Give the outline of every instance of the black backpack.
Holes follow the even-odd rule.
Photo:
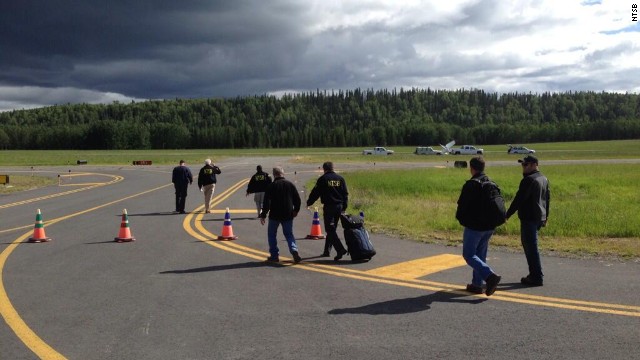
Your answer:
[[[504,198],[502,197],[500,189],[496,183],[486,178],[484,182],[477,179],[473,179],[481,184],[481,196],[482,202],[480,207],[483,223],[493,228],[501,225],[506,222],[506,210]]]

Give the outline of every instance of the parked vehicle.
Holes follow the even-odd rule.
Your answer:
[[[445,145],[440,145],[446,153],[454,155],[480,155],[484,152],[482,148],[477,148],[471,145],[464,145],[457,147],[453,147],[455,144],[455,139]]]
[[[419,155],[442,155],[442,151],[436,150],[435,150],[431,147],[416,147],[414,154]]]
[[[383,147],[376,147],[373,149],[369,149],[363,150],[362,154],[365,155],[393,155],[394,151],[393,150],[389,150]]]
[[[535,153],[535,150],[526,148],[526,147],[518,145],[513,145],[509,144],[508,147],[508,154],[531,154]]]

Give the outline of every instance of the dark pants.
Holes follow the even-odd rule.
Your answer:
[[[521,242],[525,255],[528,264],[529,272],[528,276],[535,281],[542,281],[543,279],[540,256],[538,248],[538,230],[542,227],[542,222],[538,221],[531,221],[521,220]]]
[[[180,212],[185,211],[185,205],[186,201],[188,184],[174,184],[175,190],[175,197],[176,211]]]
[[[323,215],[325,230],[327,234],[325,242],[325,252],[329,252],[330,248],[332,247],[336,250],[338,254],[346,252],[346,250],[341,241],[337,233],[337,227],[340,215],[342,211],[342,204],[336,205],[324,205],[323,210]]]

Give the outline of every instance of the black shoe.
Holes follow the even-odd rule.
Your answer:
[[[497,286],[499,283],[501,279],[501,277],[494,273],[493,273],[489,275],[485,281],[486,283],[486,290],[485,294],[490,297],[496,290]]]
[[[293,251],[292,254],[293,258],[295,263],[300,263],[298,262],[302,261],[302,259],[299,255],[297,251]]]
[[[331,254],[327,251],[323,252],[320,256],[321,257],[329,257],[330,255]]]
[[[521,278],[521,284],[529,286],[543,286],[543,282],[542,280],[538,280],[532,279],[528,274],[528,276]]]
[[[348,251],[346,250],[341,251],[343,252],[338,252],[338,253],[334,258],[335,261],[339,261],[345,254],[347,254]]]
[[[187,213],[183,210],[179,212],[181,213],[179,214],[185,214]]]
[[[279,262],[279,257],[269,256],[271,257],[269,257],[264,261],[271,262]]]
[[[466,289],[466,291],[476,294],[482,294],[484,291],[482,287],[480,286],[475,285],[471,284],[467,284]]]

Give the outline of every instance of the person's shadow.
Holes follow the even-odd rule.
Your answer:
[[[389,315],[413,313],[431,309],[431,304],[435,302],[441,302],[475,304],[480,304],[488,299],[473,297],[469,299],[460,299],[460,298],[472,296],[470,293],[465,294],[464,290],[455,290],[453,291],[439,291],[435,293],[418,297],[392,300],[383,302],[366,305],[360,307],[336,309],[330,310],[328,314],[336,315],[347,314]]]
[[[185,274],[207,272],[221,271],[239,269],[249,268],[272,267],[284,267],[284,265],[279,263],[275,263],[263,261],[248,261],[250,262],[238,263],[234,264],[216,265],[194,268],[178,270],[172,270],[162,271],[158,274]]]

